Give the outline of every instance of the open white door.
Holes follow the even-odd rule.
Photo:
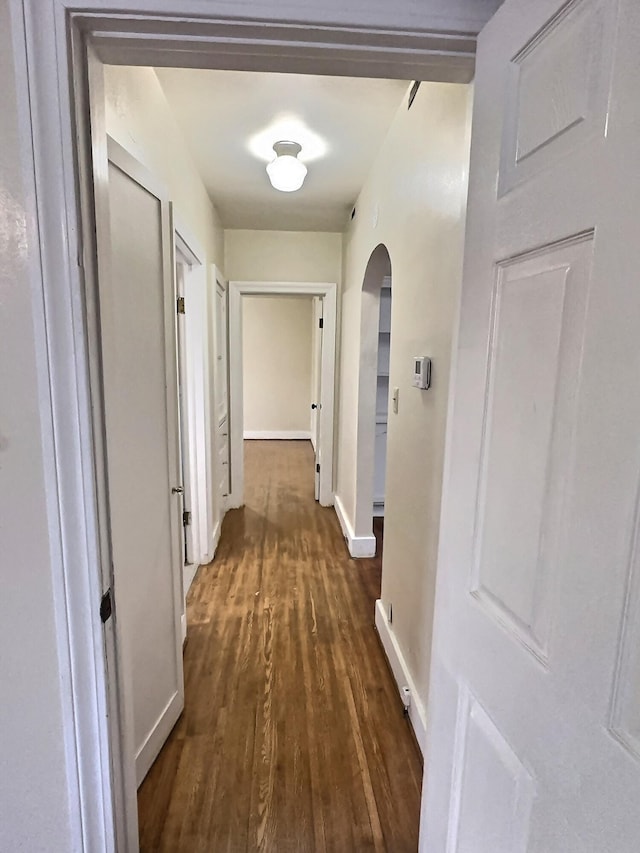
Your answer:
[[[173,283],[173,235],[168,197],[141,165],[119,146],[109,139],[109,222],[111,238],[111,280],[100,283],[100,303],[110,521],[113,559],[116,626],[123,642],[125,679],[131,697],[137,780],[140,784],[184,707],[184,695],[180,617],[182,594],[180,536],[182,505],[178,442],[178,412],[175,319],[176,304]]]
[[[320,496],[320,467],[321,463],[320,418],[322,394],[322,361],[323,339],[323,299],[319,297],[313,297],[312,376],[311,430],[311,440],[315,455],[314,464],[314,490],[315,500],[318,501]]]
[[[640,848],[640,571],[637,543],[640,469],[640,314],[638,205],[640,197],[640,4],[635,0],[506,0],[479,39],[465,269],[445,475],[420,850],[432,853],[636,853]]]

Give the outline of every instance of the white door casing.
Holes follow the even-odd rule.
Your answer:
[[[228,289],[227,284],[216,270],[215,279],[216,283],[215,300],[215,379],[214,384],[216,447],[216,463],[215,470],[216,494],[220,510],[220,522],[229,503],[231,468],[229,444],[230,421],[229,416],[229,356],[228,333]]]
[[[337,288],[335,283],[309,282],[263,282],[229,281],[229,326],[230,452],[231,477],[230,507],[243,506],[244,498],[243,404],[242,330],[242,295],[297,295],[322,297],[323,307],[323,324],[320,386],[321,390],[319,424],[318,450],[323,460],[319,476],[319,503],[324,506],[333,506],[333,462],[335,367]]]
[[[179,716],[184,704],[181,622],[182,605],[181,498],[171,491],[180,485],[173,254],[173,232],[169,202],[163,188],[131,155],[109,138],[109,183],[108,192],[110,247],[99,246],[99,251],[110,251],[111,278],[99,285],[107,466],[110,503],[110,531],[114,576],[114,589],[117,625],[123,639],[126,687],[131,697],[137,783],[141,782]]]
[[[319,297],[313,297],[312,321],[313,325],[312,330],[312,406],[310,419],[311,425],[311,441],[315,455],[314,480],[314,492],[315,500],[319,501],[320,489],[320,469],[321,464],[320,419],[322,392],[322,358],[323,336],[323,300]]]
[[[191,524],[185,528],[192,541],[191,560],[193,564],[187,573],[185,587],[189,587],[198,565],[209,562],[213,554],[213,537],[212,473],[213,449],[210,445],[211,425],[209,346],[207,275],[203,250],[181,219],[175,216],[175,235],[178,266],[182,268],[182,287],[181,294],[184,298],[184,314],[178,314],[178,327],[182,323],[184,335],[185,392],[187,416],[187,456],[189,477],[185,484],[185,496],[189,487],[188,507],[191,511]]]
[[[640,363],[637,202],[640,197],[639,4],[634,0],[507,0],[479,37],[464,277],[449,423],[441,526],[420,851],[436,853],[635,853],[640,842],[640,590],[637,546],[640,469]]]
[[[178,310],[176,316],[179,416],[182,485],[184,490],[182,503],[184,512],[192,513],[192,508],[196,502],[196,491],[191,478],[196,468],[195,445],[192,434],[193,414],[190,410],[189,378],[185,314]],[[183,525],[184,561],[183,578],[194,561],[194,524]],[[187,265],[181,262],[177,246],[176,249],[175,280],[176,293],[178,300],[184,300],[184,278]],[[185,611],[183,606],[183,634],[186,623]],[[183,591],[186,596],[186,584],[183,584]]]

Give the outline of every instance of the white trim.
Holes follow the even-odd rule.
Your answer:
[[[343,504],[339,496],[335,494],[334,499],[334,507],[351,557],[358,559],[374,557],[376,552],[376,540],[375,536],[356,536],[354,532],[353,525],[349,519]]]
[[[322,297],[324,301],[323,314],[323,346],[322,350],[319,448],[321,460],[319,501],[322,506],[333,506],[333,453],[334,431],[335,357],[336,345],[337,283],[315,282],[276,282],[230,281],[228,289],[229,297],[229,418],[229,434],[231,465],[231,483],[229,507],[242,507],[244,500],[243,404],[242,329],[242,298],[246,295],[297,295]]]
[[[305,440],[312,441],[312,434],[310,430],[244,430],[244,440]]]
[[[136,64],[149,66],[178,65],[182,67],[229,69],[421,80],[440,82],[468,83],[473,79],[476,36],[493,10],[485,6],[486,14],[479,16],[438,14],[433,7],[422,12],[406,2],[401,16],[397,3],[391,13],[385,0],[377,0],[375,9],[371,3],[345,4],[335,0],[321,5],[299,0],[267,10],[261,1],[245,2],[240,13],[235,0],[85,0],[82,5],[87,12],[75,12],[76,22],[91,32],[92,40],[102,61],[107,64]],[[146,19],[143,33],[125,14],[127,10]],[[106,7],[113,14],[122,11],[115,26],[103,11]],[[75,0],[55,0],[60,6],[73,10]],[[178,35],[166,18],[179,20],[182,26]],[[366,16],[371,25],[353,23]]]
[[[204,249],[187,224],[179,210],[174,206],[173,212],[174,222],[174,230],[177,236],[176,245],[188,263],[192,265],[204,265],[206,257]]]
[[[189,564],[185,564],[184,569],[184,594],[186,599],[186,597],[197,574],[200,564],[196,562]]]
[[[427,719],[425,707],[421,699],[399,644],[385,613],[382,599],[377,599],[375,609],[375,625],[399,691],[404,686],[408,686],[411,693],[411,702],[408,715],[414,731],[421,752],[424,758],[426,747],[426,741]]]
[[[194,392],[191,364],[193,356],[188,350],[188,343],[193,343],[187,333],[186,315],[176,313],[176,339],[178,386],[181,482],[184,492],[182,499],[182,509],[192,513],[192,524],[182,527],[183,549],[185,564],[195,561],[195,531],[199,521],[198,513],[194,512],[197,502],[197,474],[195,426],[195,419],[193,410]],[[178,233],[174,226],[175,258],[175,286],[177,298],[185,298],[185,283],[186,273],[192,268],[183,255]]]
[[[372,535],[372,520],[375,515],[374,508],[375,497],[374,492],[376,461],[377,403],[380,309],[382,285],[391,279],[387,272],[391,264],[389,250],[385,243],[379,243],[371,253],[365,269],[360,297],[360,343],[358,355],[357,434],[355,461],[355,498],[353,512],[354,530],[358,536]]]
[[[186,507],[192,513],[192,524],[185,534],[188,546],[187,554],[196,563],[206,562],[206,557],[211,551],[211,543],[208,533],[213,527],[213,446],[214,440],[211,415],[209,299],[204,250],[187,228],[183,220],[174,214],[174,236],[176,248],[181,257],[175,259],[184,266],[181,296],[185,297],[185,314],[177,316],[178,341],[181,345],[181,356],[184,360],[181,370],[184,374],[184,393],[185,411],[180,413],[186,427],[186,452],[183,466]]]
[[[211,562],[215,557],[220,540],[221,534],[223,512],[220,517],[217,521],[214,528],[212,536],[212,551],[211,556],[208,562]]]

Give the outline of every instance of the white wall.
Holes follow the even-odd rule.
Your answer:
[[[423,84],[410,111],[403,102],[356,204],[356,216],[345,235],[340,410],[337,493],[350,520],[355,515],[358,374],[362,283],[368,259],[379,242],[387,245],[392,265],[392,343],[389,387],[400,387],[399,412],[389,414],[382,597],[385,609],[392,603],[394,635],[407,668],[424,703],[427,697],[439,516],[452,331],[461,278],[468,161],[470,87],[450,84]],[[411,388],[412,356],[429,355],[433,360],[433,388],[426,392]]]
[[[0,561],[2,584],[0,591],[0,684],[3,690],[0,705],[0,851],[73,850],[65,759],[64,732],[71,722],[63,710],[63,699],[68,699],[68,684],[64,682],[58,654],[53,605],[55,579],[60,568],[52,554],[45,493],[45,468],[53,459],[45,459],[43,419],[47,413],[46,387],[38,387],[36,344],[42,341],[42,327],[34,328],[34,315],[39,316],[37,298],[31,289],[30,266],[38,264],[38,247],[27,190],[22,180],[21,152],[28,157],[28,144],[19,138],[17,104],[8,3],[0,3],[0,285]],[[24,106],[26,96],[23,90],[19,96]]]
[[[243,364],[244,432],[309,432],[311,423],[312,367],[312,337],[313,303],[311,297],[245,296],[242,301],[243,327]]]

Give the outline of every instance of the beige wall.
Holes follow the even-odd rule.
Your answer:
[[[309,432],[311,420],[312,366],[312,299],[303,297],[264,296],[252,297],[245,296],[242,301],[243,323],[243,363],[244,431],[284,431]]]
[[[174,118],[154,70],[147,67],[105,66],[104,70],[107,132],[153,173],[167,188],[177,214],[200,243],[207,255],[207,261],[222,268],[224,257],[224,236],[219,217],[202,182],[186,143],[183,133]]]
[[[389,414],[382,597],[386,611],[393,604],[393,631],[423,701],[427,700],[434,590],[452,330],[461,280],[464,216],[467,185],[470,87],[446,84],[423,84],[410,111],[403,102],[356,204],[356,216],[344,238],[343,312],[337,493],[351,519],[355,511],[357,410],[361,291],[366,265],[375,246],[384,242],[391,256],[393,301],[390,375],[390,387],[400,387],[399,413]],[[433,388],[426,392],[411,388],[412,356],[425,354],[433,358]]]
[[[216,373],[214,338],[216,307],[214,265],[224,274],[224,232],[217,212],[198,173],[181,128],[176,122],[154,70],[146,67],[104,66],[104,80],[107,133],[143,164],[166,188],[173,203],[177,226],[183,225],[188,233],[182,236],[197,240],[203,253],[207,279],[207,314],[209,318],[209,374],[211,378],[210,403],[213,411],[215,406],[213,380]],[[214,497],[214,529],[221,517],[223,509]],[[207,438],[210,448],[215,444],[216,439],[214,433]],[[216,459],[214,447],[211,455]]]
[[[340,283],[342,262],[342,235],[337,233],[268,231],[227,230],[225,234],[225,272],[229,280],[248,281],[307,281]]]
[[[340,323],[340,294],[342,278],[342,265],[343,237],[342,233],[320,232],[298,232],[235,230],[226,230],[225,235],[225,271],[229,280],[244,281],[268,281],[299,282],[312,281],[338,284],[337,329]],[[337,467],[338,393],[340,354],[340,336],[338,331],[336,346],[335,426],[334,433],[334,473]]]
[[[68,697],[58,655],[53,602],[60,569],[49,534],[45,490],[45,471],[53,461],[44,457],[42,418],[46,424],[47,396],[44,384],[39,388],[36,342],[43,343],[42,327],[33,328],[41,309],[31,290],[30,266],[38,263],[37,236],[21,171],[21,152],[28,156],[28,142],[19,138],[16,94],[8,3],[0,3],[0,250],[0,558],[2,585],[0,592],[0,684],[3,690],[0,705],[0,851],[28,851],[71,850],[74,846],[70,827],[65,762],[63,697]],[[19,96],[24,107],[27,95],[23,90]]]

